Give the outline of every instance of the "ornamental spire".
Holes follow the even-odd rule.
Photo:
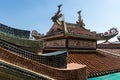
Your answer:
[[[62,5],[61,3],[59,6],[58,4],[58,10],[56,14],[51,18],[53,22],[56,22],[62,15],[60,12],[62,11],[60,9]]]
[[[78,21],[75,22],[81,26],[79,27],[84,27],[85,25],[82,18],[81,17],[81,10],[77,12],[78,14]]]

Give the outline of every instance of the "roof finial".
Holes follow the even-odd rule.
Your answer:
[[[81,12],[81,10],[77,12],[80,17]]]
[[[59,12],[62,5],[61,3],[59,6],[58,4],[58,10]]]
[[[82,27],[86,25],[83,23],[83,19],[81,17],[81,10],[77,12],[78,14],[78,21],[75,22],[81,26],[79,27]]]
[[[56,14],[50,19],[54,20],[52,21],[55,22],[63,15],[60,13],[62,11],[60,9],[62,5],[61,3],[59,6],[58,4],[58,10]]]
[[[78,21],[81,21],[81,10],[77,12],[78,14],[78,19],[79,17]]]

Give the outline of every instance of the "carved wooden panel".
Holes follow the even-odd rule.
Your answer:
[[[74,40],[76,39],[72,40],[74,39],[69,39],[68,42],[68,47],[73,48],[96,48],[96,41],[92,41],[82,40]]]
[[[45,47],[65,47],[66,43],[66,40],[65,39],[61,39],[59,40],[55,40],[49,41],[45,41],[44,46]]]

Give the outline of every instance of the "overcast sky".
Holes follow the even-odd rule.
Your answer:
[[[109,29],[113,27],[118,28],[119,32],[120,30],[120,0],[0,0],[0,23],[2,23],[15,28],[28,30],[33,31],[31,30],[36,30],[40,33],[46,33],[51,27],[53,23],[51,20],[51,17],[56,13],[57,9],[57,5],[61,4],[63,5],[61,8],[61,12],[64,14],[66,22],[75,23],[78,19],[77,11],[82,10],[82,12],[81,14],[87,29],[90,29],[91,31],[102,32],[108,31]],[[113,40],[117,40],[115,37]]]

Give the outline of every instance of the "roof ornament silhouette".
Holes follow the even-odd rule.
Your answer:
[[[81,17],[81,10],[77,12],[78,14],[78,21],[75,22],[81,26],[79,27],[84,27],[85,25],[82,18]]]
[[[51,18],[53,22],[58,22],[60,17],[62,17],[62,14],[60,12],[62,11],[60,9],[62,5],[61,3],[59,6],[58,4],[58,10],[56,14],[55,12],[55,15]]]

